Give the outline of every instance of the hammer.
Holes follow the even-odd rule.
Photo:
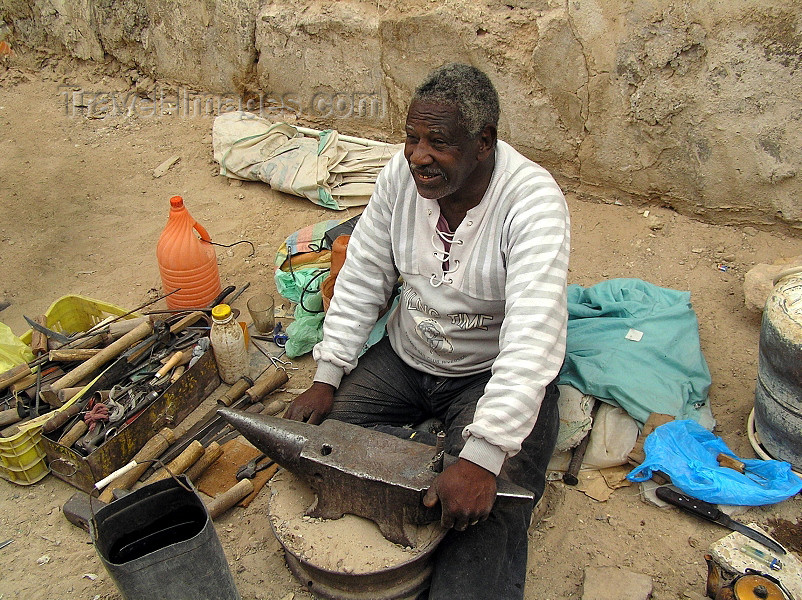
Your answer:
[[[595,419],[600,405],[599,401],[596,400],[591,410],[591,427],[577,446],[573,450],[571,459],[568,467],[563,476],[563,481],[566,485],[575,486],[579,482],[578,477],[591,436],[593,423]]]

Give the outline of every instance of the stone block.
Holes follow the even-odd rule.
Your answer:
[[[802,255],[776,264],[759,264],[752,268],[745,274],[743,288],[746,307],[755,312],[762,312],[768,298],[775,286],[773,282],[774,278],[780,274],[794,268],[802,268]]]
[[[583,585],[582,600],[647,600],[651,598],[653,585],[649,576],[618,567],[589,567],[585,569]]]

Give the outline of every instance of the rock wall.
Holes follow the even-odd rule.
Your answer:
[[[0,0],[0,17],[14,26],[15,43],[55,49],[85,60],[115,60],[159,80],[249,99],[252,107],[274,115],[288,111],[306,122],[361,136],[400,140],[410,92],[428,70],[447,61],[467,61],[489,72],[502,97],[501,137],[551,170],[565,187],[594,200],[660,203],[712,222],[802,228],[802,186],[797,174],[802,163],[802,79],[796,73],[802,66],[802,0],[661,1],[657,0],[487,0],[483,2],[412,0],[78,0]]]

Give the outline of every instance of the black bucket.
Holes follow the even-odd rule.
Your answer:
[[[125,600],[240,600],[220,542],[205,506],[187,478],[181,476],[165,479],[143,487],[105,506],[96,513],[89,527],[94,545],[103,563]]]

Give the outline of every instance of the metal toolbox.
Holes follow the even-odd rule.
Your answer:
[[[164,427],[174,427],[198,407],[200,403],[221,385],[213,352],[209,350],[156,400],[132,422],[102,444],[87,456],[83,456],[71,448],[66,447],[43,435],[41,440],[51,472],[60,479],[90,494],[95,483],[129,462],[141,447],[156,433]]]
[[[42,435],[42,425],[56,413],[52,412],[40,416],[20,425],[19,432],[8,437],[0,437],[0,477],[19,485],[31,485],[45,477],[49,472],[45,461],[46,455],[41,443]],[[109,317],[124,318],[136,318],[138,314],[129,312],[122,308],[99,300],[77,295],[66,295],[53,302],[45,314],[47,327],[62,333],[68,333],[87,330]],[[31,344],[32,332],[30,329],[19,338],[25,344]],[[76,398],[57,410],[66,410],[72,402],[77,401]]]

